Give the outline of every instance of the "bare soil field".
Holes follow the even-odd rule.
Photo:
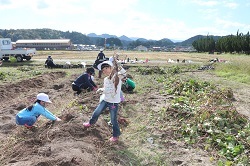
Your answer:
[[[166,63],[169,58],[176,59],[188,59],[203,63],[215,57],[180,54],[172,54],[165,55],[161,53],[157,55],[149,55],[133,53],[127,53],[130,57],[142,59],[150,58],[150,64],[126,64],[128,73],[133,76],[137,86],[134,93],[125,93],[125,102],[120,104],[119,115],[119,121],[122,133],[118,142],[114,143],[109,142],[112,130],[108,123],[109,119],[109,115],[108,111],[101,115],[97,123],[93,127],[86,129],[83,127],[82,123],[87,121],[98,104],[100,95],[93,92],[87,92],[83,93],[79,96],[75,96],[71,88],[71,82],[85,70],[81,68],[75,69],[49,69],[45,68],[41,60],[45,60],[48,54],[52,55],[55,61],[61,59],[73,59],[81,61],[88,59],[88,65],[94,62],[97,52],[72,53],[68,55],[63,52],[41,52],[29,62],[24,62],[24,65],[32,65],[35,69],[43,72],[37,76],[27,77],[13,81],[5,81],[0,83],[0,165],[11,166],[70,166],[117,165],[160,165],[205,166],[216,165],[216,158],[206,151],[200,148],[189,146],[184,142],[176,140],[172,137],[174,132],[166,129],[154,129],[154,125],[150,119],[149,110],[157,112],[162,108],[168,107],[172,96],[160,93],[162,86],[156,82],[154,76],[141,76],[136,70],[136,66],[145,66],[173,65]],[[48,93],[53,104],[48,104],[47,108],[62,119],[62,122],[52,122],[44,118],[40,118],[36,124],[36,128],[31,130],[15,124],[15,114],[20,110],[28,106],[33,103],[35,96],[40,92]],[[212,81],[219,86],[227,86],[233,89],[235,99],[234,104],[238,112],[246,117],[250,118],[250,89],[249,85],[238,83],[221,78],[208,71],[195,71],[191,72],[182,73],[183,76],[204,80]],[[96,76],[95,81],[100,88],[102,86],[103,78],[99,79]],[[166,120],[169,126],[174,126],[176,123],[170,120]],[[113,52],[107,52],[107,57],[112,56]],[[158,60],[166,62],[164,63],[153,63]],[[13,66],[9,68],[18,68],[18,66]]]

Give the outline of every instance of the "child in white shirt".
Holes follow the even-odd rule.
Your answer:
[[[108,107],[110,112],[112,126],[113,128],[113,135],[109,140],[113,142],[119,141],[118,140],[118,139],[121,133],[117,119],[118,111],[119,104],[121,100],[120,96],[122,83],[121,78],[122,80],[122,76],[119,76],[118,73],[114,67],[113,69],[113,63],[110,61],[105,61],[103,62],[96,67],[103,72],[107,77],[104,78],[104,87],[97,90],[97,92],[102,91],[103,91],[104,96],[103,100],[102,100],[94,111],[91,118],[90,118],[89,122],[85,123],[83,123],[84,127],[89,127],[96,123],[96,122],[103,111]]]

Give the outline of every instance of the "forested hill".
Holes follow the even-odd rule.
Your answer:
[[[175,45],[187,46],[192,45],[193,42],[200,39],[205,38],[207,38],[207,36],[199,35],[195,35],[197,36],[194,36],[182,42],[175,43],[177,44]],[[216,41],[223,36],[210,36]]]
[[[104,44],[104,38],[105,37],[99,36],[88,35],[88,36],[79,32],[73,32],[75,31],[70,32],[68,31],[64,32],[62,31],[44,28],[45,29],[15,29],[17,30],[12,29],[8,30],[4,29],[0,29],[0,38],[11,38],[12,41],[15,42],[20,39],[69,39],[71,40],[73,44],[77,44],[96,45],[100,46]],[[182,42],[179,42],[175,43],[170,40],[166,38],[157,41],[155,40],[149,40],[141,38],[140,38],[136,40],[129,39],[128,37],[124,36],[119,37],[108,35],[112,37],[108,38],[106,36],[107,40],[106,42],[108,42],[114,44],[117,46],[129,46],[135,47],[139,45],[143,45],[147,47],[154,46],[161,46],[159,47],[168,46],[172,46],[176,45],[183,46],[191,46],[194,41],[200,39],[200,38],[204,38],[207,36],[198,35],[190,38]],[[219,40],[217,39],[221,36],[213,36],[214,40]]]
[[[24,29],[10,30],[6,30],[0,29],[0,37],[5,38],[11,38],[12,41],[15,42],[20,39],[71,39],[72,43],[81,44],[93,44],[93,43],[90,38],[85,35],[81,33],[72,31],[72,32],[67,31],[65,32],[56,30],[48,29]]]

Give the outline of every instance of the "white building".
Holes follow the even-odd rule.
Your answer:
[[[137,46],[135,49],[135,50],[140,51],[148,51],[148,48],[144,46],[140,45],[141,46]]]
[[[36,48],[38,50],[43,50],[47,49],[52,50],[62,50],[69,49],[72,45],[70,39],[38,39],[36,40],[17,40],[16,43],[16,48]]]

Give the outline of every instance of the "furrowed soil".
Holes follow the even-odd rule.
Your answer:
[[[149,116],[154,116],[149,113],[150,109],[157,112],[163,107],[168,107],[171,97],[160,93],[162,85],[157,83],[154,76],[142,76],[135,71],[136,67],[132,65],[126,65],[129,73],[135,81],[137,86],[134,93],[124,93],[126,101],[120,104],[119,115],[119,122],[122,133],[117,143],[112,143],[108,141],[112,134],[112,129],[108,123],[109,119],[109,112],[107,111],[102,114],[95,125],[87,129],[83,127],[82,123],[88,121],[93,111],[98,104],[100,94],[93,92],[85,92],[78,96],[74,96],[71,86],[72,81],[80,75],[86,69],[48,69],[38,64],[37,70],[43,71],[40,75],[16,80],[2,82],[0,86],[0,165],[11,166],[75,166],[112,165],[166,165],[205,166],[216,165],[216,160],[211,159],[212,155],[200,148],[190,146],[185,143],[174,139],[173,136],[174,131],[155,129],[153,124],[150,120]],[[38,92],[47,93],[53,103],[46,106],[49,110],[62,119],[62,122],[52,122],[42,117],[36,123],[37,128],[29,129],[15,124],[15,116],[18,111],[32,104]],[[235,99],[234,104],[238,112],[250,118],[250,89],[248,85],[237,83],[220,78],[207,71],[194,71],[181,74],[185,76],[203,80],[207,79],[219,85],[224,85],[232,87]],[[96,84],[100,87],[102,86],[103,78],[99,79],[95,77]],[[175,125],[175,121],[169,120],[165,122],[171,126]]]

